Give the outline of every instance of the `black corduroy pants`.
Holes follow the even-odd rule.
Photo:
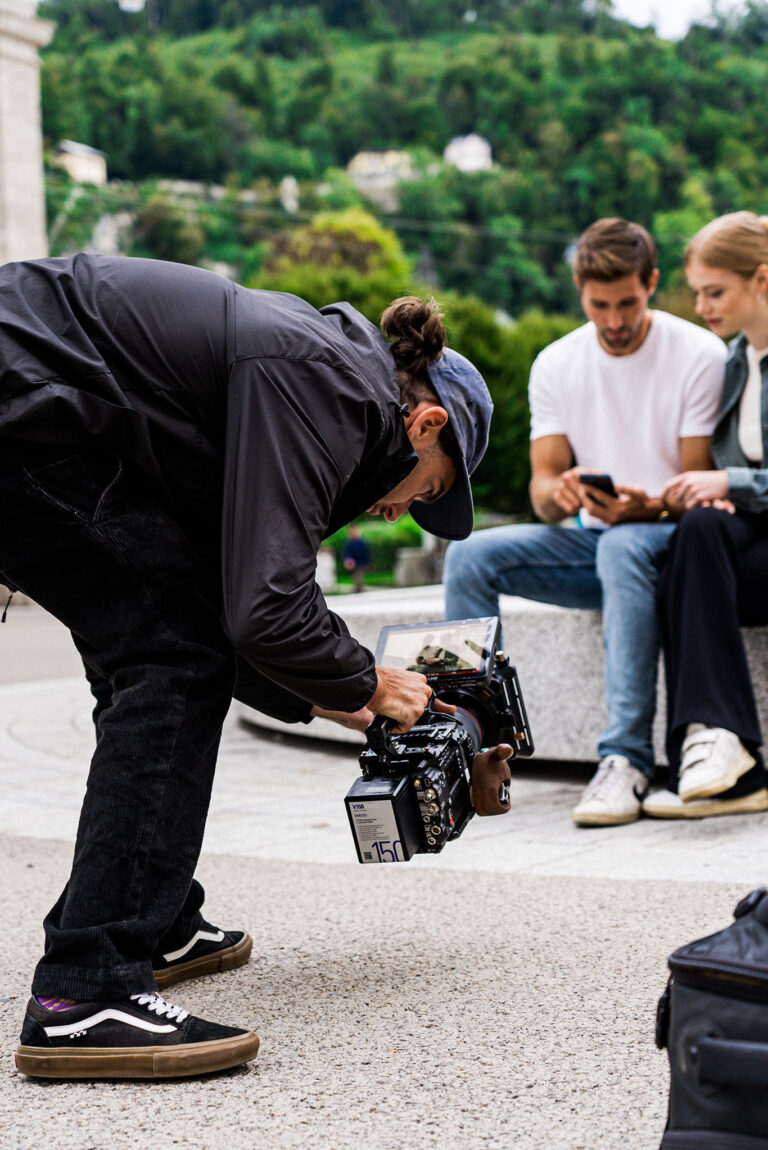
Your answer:
[[[20,445],[4,441],[0,455],[0,581],[25,592],[70,628],[97,698],[97,739],[82,809],[69,882],[45,920],[46,949],[34,975],[33,993],[89,1000],[118,999],[154,986],[151,957],[161,938],[174,939],[193,930],[201,917],[202,889],[192,880],[202,841],[222,725],[232,697],[236,660],[220,623],[218,566],[212,549],[207,561],[168,511],[136,480],[129,477],[116,455],[94,447],[82,451],[42,445]]]

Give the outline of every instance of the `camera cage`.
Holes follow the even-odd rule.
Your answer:
[[[497,616],[456,621],[393,625],[382,628],[376,654],[376,664],[424,673],[437,698],[457,706],[455,715],[433,710],[431,703],[416,724],[404,734],[393,734],[394,720],[378,715],[367,728],[367,744],[359,759],[362,775],[351,787],[344,801],[360,863],[407,861],[416,853],[435,853],[461,834],[473,815],[502,814],[509,810],[509,764],[474,756],[483,746],[510,743],[513,756],[533,754],[534,746],[516,671],[499,647],[501,627]]]

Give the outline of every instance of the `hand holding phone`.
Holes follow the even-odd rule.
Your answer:
[[[603,492],[612,498],[618,498],[618,493],[615,488],[612,478],[608,473],[585,473],[579,474],[579,480],[581,484],[595,488]],[[601,506],[606,506],[602,501],[594,497],[591,498]]]

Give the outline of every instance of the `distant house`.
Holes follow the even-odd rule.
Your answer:
[[[58,165],[68,172],[74,182],[103,186],[107,183],[107,170],[106,157],[104,153],[87,145],[65,139],[59,143],[55,149]]]
[[[386,151],[364,151],[357,154],[348,162],[347,171],[355,187],[361,194],[375,203],[385,211],[396,211],[399,205],[396,190],[398,182],[413,177],[414,172],[410,155],[405,151],[388,150]]]
[[[493,167],[492,150],[490,142],[476,133],[472,133],[468,135],[452,139],[444,151],[443,158],[446,163],[464,172],[473,172],[487,170]]]

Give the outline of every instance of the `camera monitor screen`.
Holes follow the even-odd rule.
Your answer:
[[[429,623],[386,627],[382,629],[376,655],[376,663],[381,666],[415,671],[425,675],[463,675],[486,677],[498,642],[499,620],[495,617],[457,621],[442,621]]]

